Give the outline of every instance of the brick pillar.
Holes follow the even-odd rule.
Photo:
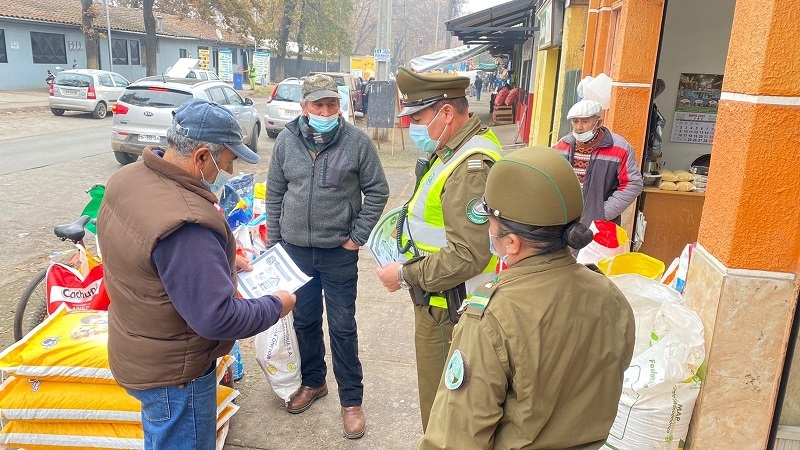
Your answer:
[[[797,169],[800,165],[800,48],[796,43],[800,36],[800,11],[795,0],[737,0],[712,151],[712,162],[699,233],[699,247],[692,259],[687,280],[685,302],[699,312],[705,327],[708,370],[692,420],[689,438],[690,448],[701,450],[713,448],[764,449],[767,445],[793,319],[797,305],[797,276],[800,271],[800,186]],[[800,362],[794,360],[783,414],[798,417],[800,396]]]

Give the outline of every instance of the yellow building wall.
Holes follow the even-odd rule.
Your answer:
[[[529,145],[536,146],[550,146],[556,85],[558,77],[559,49],[555,48],[538,52],[536,74],[536,80],[533,110],[531,120],[531,129]]]
[[[582,69],[584,57],[584,44],[586,40],[589,5],[573,4],[565,10],[560,66],[557,83],[558,87],[554,104],[554,115],[555,121],[549,145],[555,144],[560,137],[569,133],[572,129],[562,130],[560,120],[564,109],[569,109],[572,105],[563,104],[564,85],[566,80],[567,71]]]

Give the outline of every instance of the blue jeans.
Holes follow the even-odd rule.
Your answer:
[[[297,299],[294,309],[294,323],[298,341],[301,363],[302,385],[312,387],[322,386],[325,382],[327,371],[322,327],[323,297],[327,316],[334,374],[337,381],[341,407],[361,406],[363,395],[363,371],[358,355],[357,325],[355,320],[358,272],[358,252],[340,247],[330,249],[301,247],[283,243],[284,248],[300,269],[313,279],[295,292]]]
[[[215,363],[205,374],[186,384],[154,388],[143,390],[127,390],[128,394],[140,401],[142,405],[142,422],[144,433],[145,450],[214,450],[216,446],[216,378]]]

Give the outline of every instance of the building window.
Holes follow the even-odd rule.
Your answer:
[[[231,50],[232,58],[232,65],[234,65],[238,64],[238,58],[237,58],[239,50],[237,49],[233,49]]]
[[[182,58],[186,58],[187,56],[187,49],[179,49],[179,57]]]
[[[133,40],[129,40],[130,54],[130,65],[140,65],[140,56],[139,45],[140,45],[139,41]]]
[[[212,67],[216,67],[215,68],[219,66],[219,52],[217,48],[214,48],[212,52]]]
[[[7,57],[6,42],[5,44],[4,30],[0,28],[0,63],[6,63],[8,62]]]
[[[30,32],[33,61],[34,64],[67,64],[65,34],[61,34],[34,32]]]
[[[115,65],[128,65],[128,54],[127,41],[124,39],[112,39],[112,63]]]

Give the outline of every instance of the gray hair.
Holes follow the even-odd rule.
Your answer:
[[[195,150],[201,147],[205,147],[209,148],[212,157],[216,162],[220,159],[224,144],[221,144],[205,142],[189,138],[180,134],[171,126],[167,131],[166,139],[167,139],[168,146],[172,146],[180,156],[185,157],[191,156]]]
[[[433,104],[433,111],[437,113],[446,105],[451,105],[457,114],[462,115],[469,114],[469,107],[468,100],[464,97],[456,97],[458,98],[440,100]]]

